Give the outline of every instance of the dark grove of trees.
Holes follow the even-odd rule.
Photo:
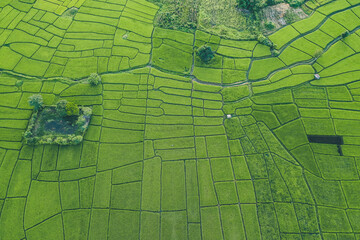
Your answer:
[[[246,9],[250,11],[257,11],[265,7],[281,3],[288,3],[293,7],[297,7],[302,6],[300,5],[306,1],[304,0],[237,0],[237,3],[238,7],[242,9]]]

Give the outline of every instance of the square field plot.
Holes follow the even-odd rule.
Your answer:
[[[109,144],[101,143],[99,151],[99,156],[98,167],[102,170],[111,169],[132,163],[140,161],[143,159],[143,143],[123,144]]]
[[[187,73],[190,71],[193,57],[191,53],[185,51],[163,43],[160,47],[156,48],[154,48],[153,53],[153,57],[152,62],[154,65],[167,70],[183,73]],[[178,56],[175,59],[174,56]]]

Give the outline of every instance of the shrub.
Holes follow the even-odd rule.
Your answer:
[[[77,106],[78,105],[72,102],[67,102],[66,107],[66,112],[67,116],[75,116],[79,115],[79,107]]]
[[[85,133],[86,129],[87,131],[88,125],[89,124],[85,124],[83,125],[78,128],[78,132],[81,134]]]
[[[28,129],[32,129],[35,125],[36,120],[38,117],[38,112],[34,113],[33,113],[29,121],[28,128]]]
[[[40,140],[36,137],[28,137],[30,138],[25,138],[26,145],[27,144],[34,145],[38,143],[39,141]]]
[[[278,50],[274,49],[272,49],[271,54],[272,52],[272,56],[279,56],[280,52]]]
[[[29,138],[33,137],[33,135],[31,131],[27,130],[28,131],[25,131],[23,135],[25,138]]]
[[[54,143],[61,145],[67,145],[69,143],[68,138],[60,137],[56,137],[54,141]]]
[[[56,109],[60,109],[58,110],[62,109],[65,109],[68,102],[67,100],[62,99],[60,100],[56,103]]]
[[[315,51],[314,56],[315,58],[319,58],[322,54],[323,53],[322,50],[319,49]]]
[[[257,39],[259,43],[263,43],[266,39],[266,38],[263,34],[259,34],[257,37]]]
[[[16,87],[20,88],[23,84],[23,80],[17,80],[15,84]]]
[[[214,57],[214,52],[212,51],[210,46],[208,46],[204,45],[197,49],[197,54],[203,62],[207,63],[211,61]]]
[[[89,107],[82,107],[81,109],[83,114],[85,115],[83,116],[89,117],[92,113],[92,109]]]
[[[84,116],[80,116],[77,121],[76,124],[76,125],[80,127],[81,126],[85,125],[86,121],[86,120]]]
[[[54,140],[53,139],[54,137],[50,135],[45,138],[42,138],[38,140],[38,143],[41,144],[49,144],[53,143]]]
[[[69,9],[64,12],[62,16],[65,17],[69,18],[73,18],[77,13],[78,12],[78,8],[73,7]]]
[[[88,78],[88,82],[93,86],[97,86],[101,81],[101,79],[100,75],[99,75],[96,73],[92,73]]]
[[[69,136],[69,143],[75,145],[80,143],[81,141],[82,143],[83,138],[82,136],[78,136],[73,135]]]
[[[341,38],[343,38],[343,39],[350,35],[350,32],[349,31],[345,31],[345,32],[341,34]]]
[[[28,98],[28,102],[30,106],[33,106],[35,111],[37,111],[43,107],[43,99],[41,95],[40,94],[37,94],[33,95]]]
[[[271,40],[264,36],[265,35],[260,34],[257,38],[258,42],[269,47],[273,47],[274,45]]]

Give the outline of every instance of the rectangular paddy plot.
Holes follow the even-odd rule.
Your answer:
[[[306,5],[315,11],[309,18],[285,27],[269,36],[279,51],[279,56],[272,56],[270,48],[253,40],[231,40],[199,30],[189,33],[155,27],[153,23],[159,6],[144,0],[73,0],[6,0],[0,2],[0,238],[7,240],[72,239],[137,239],[144,240],[167,239],[238,240],[292,239],[297,240],[360,239],[360,132],[359,31],[360,17],[359,2],[354,0],[322,1],[307,1]],[[52,105],[61,99],[92,107],[93,113],[83,141],[75,146],[43,145],[25,145],[23,137],[33,110],[27,99],[34,94],[42,94],[45,105]],[[213,59],[205,65],[194,51],[204,45],[210,46],[215,53]],[[91,86],[86,79],[91,73],[100,73],[102,81],[98,86]],[[349,37],[339,36],[349,30]],[[314,80],[315,72],[322,77]]]

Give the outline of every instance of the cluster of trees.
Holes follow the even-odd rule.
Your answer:
[[[66,115],[70,116],[74,116],[79,115],[79,108],[75,103],[66,101],[67,100],[60,100],[56,105],[56,109],[59,114],[60,117],[64,117]],[[43,98],[40,94],[34,94],[28,98],[28,102],[30,106],[33,106],[35,111],[38,111],[42,109],[44,105]],[[87,82],[93,86],[98,86],[101,82],[101,77],[97,73],[93,73],[87,78]],[[23,80],[16,81],[16,85],[19,87],[23,84]]]
[[[79,109],[78,105],[73,102],[69,102],[66,100],[59,100],[56,104],[56,112],[59,118],[61,118],[67,116],[78,116],[79,114]],[[29,105],[34,107],[34,111],[38,111],[43,109],[44,107],[43,97],[39,94],[35,94],[31,96],[28,98]]]
[[[210,46],[204,45],[200,47],[199,47],[196,52],[197,56],[205,63],[209,63],[214,57],[214,53],[211,48]]]
[[[267,0],[237,0],[237,4],[239,8],[254,11],[258,10],[266,6],[267,6]]]
[[[88,77],[88,81],[92,86],[96,86],[101,83],[101,79],[100,75],[96,74],[98,73],[93,73]]]
[[[88,127],[92,110],[90,107],[79,107],[76,103],[65,100],[59,100],[55,106],[51,106],[45,107],[43,97],[39,94],[34,94],[28,98],[28,104],[34,108],[34,112],[30,120],[27,131],[24,134],[25,142],[28,144],[48,144],[71,145],[79,144],[83,139],[83,135]],[[92,73],[85,81],[93,86],[98,86],[101,82],[101,77],[96,73]],[[55,132],[53,131],[45,130],[45,125],[55,122],[59,128]],[[22,86],[23,81],[19,80],[16,84],[18,88]],[[67,134],[69,129],[74,128],[76,130],[72,130],[74,134]]]
[[[77,104],[73,102],[69,102],[66,100],[59,100],[56,105],[56,111],[59,116],[59,117],[72,116],[78,116],[79,114],[79,108]]]
[[[48,135],[45,137],[33,137],[30,131],[26,131],[24,134],[25,143],[33,145],[42,144],[48,144],[67,145],[76,145],[82,142],[84,136],[72,134],[67,136],[60,136]]]
[[[277,56],[279,55],[279,51],[276,49],[278,48],[277,44],[273,43],[270,39],[266,37],[262,34],[259,34],[257,38],[258,42],[266,46],[270,47],[271,52],[273,56]]]
[[[46,135],[48,136],[42,138],[40,137],[27,137],[26,134],[28,131],[24,134],[25,142],[28,144],[34,145],[41,144],[48,144],[67,145],[76,145],[82,142],[83,138],[83,136],[79,135],[74,135],[74,134],[66,136],[62,136]]]
[[[34,107],[34,113],[31,118],[27,130],[24,134],[25,142],[28,144],[48,144],[71,145],[75,145],[79,143],[83,140],[83,135],[88,127],[89,120],[93,110],[89,107],[79,107],[76,103],[65,100],[59,100],[55,106],[51,106],[45,107],[42,96],[40,94],[36,94],[29,97],[28,101],[30,105]],[[59,133],[47,132],[43,133],[44,125],[51,122],[56,121],[60,123],[68,120],[71,121],[71,125],[76,128],[75,134],[65,134],[60,131]]]
[[[252,11],[257,11],[265,7],[281,3],[288,3],[293,7],[297,7],[301,6],[304,2],[306,0],[237,0],[237,6],[242,9],[246,9]]]
[[[151,0],[154,2],[162,6],[158,12],[155,21],[156,25],[163,28],[179,30],[187,32],[193,32],[197,28],[199,7],[199,0]]]

